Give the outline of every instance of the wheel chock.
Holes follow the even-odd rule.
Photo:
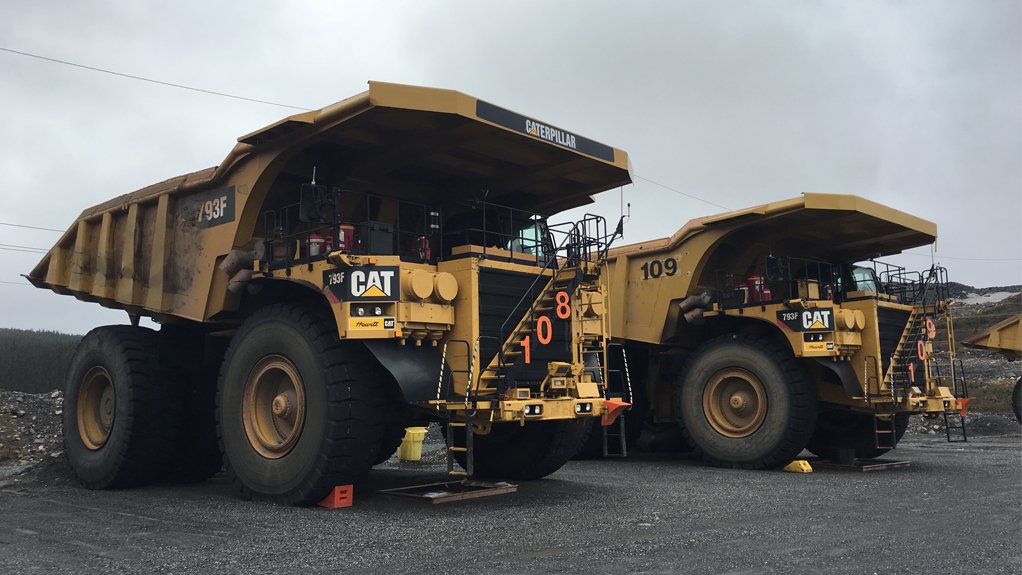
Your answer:
[[[812,473],[813,469],[807,460],[795,460],[787,464],[782,471],[798,473]]]
[[[631,406],[631,404],[617,399],[608,399],[603,402],[606,408],[606,412],[602,414],[601,426],[607,426],[612,425],[620,414],[627,408]]]
[[[329,509],[334,509],[347,507],[351,507],[353,502],[353,485],[341,485],[333,488],[329,495],[318,503],[319,506]]]

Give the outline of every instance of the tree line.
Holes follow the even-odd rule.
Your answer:
[[[64,388],[66,375],[74,350],[82,336],[49,331],[40,331],[0,328],[0,388],[8,390],[32,393],[41,393]]]

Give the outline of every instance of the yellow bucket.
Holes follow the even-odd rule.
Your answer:
[[[427,431],[427,427],[410,427],[405,429],[405,435],[398,450],[398,456],[400,461],[419,461],[421,458],[422,444]]]

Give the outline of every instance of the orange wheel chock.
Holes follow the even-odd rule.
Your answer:
[[[334,509],[347,507],[351,507],[353,502],[353,485],[342,485],[334,487],[328,496],[318,503],[319,506],[329,509]]]
[[[606,412],[602,416],[601,426],[607,426],[612,425],[620,414],[626,409],[631,406],[631,404],[617,399],[608,399],[603,402],[606,408]]]
[[[961,417],[965,417],[967,412],[967,407],[970,401],[971,402],[973,398],[960,398],[957,400],[960,405],[959,413]]]

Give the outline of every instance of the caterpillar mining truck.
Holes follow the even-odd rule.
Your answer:
[[[165,479],[200,481],[225,467],[243,494],[303,505],[321,500],[335,485],[349,484],[395,452],[406,426],[439,420],[446,428],[450,458],[478,477],[539,478],[556,471],[576,450],[590,420],[622,407],[605,402],[600,358],[585,359],[608,338],[600,275],[613,233],[597,215],[558,225],[548,223],[549,215],[592,202],[590,195],[631,182],[625,152],[455,91],[371,82],[368,91],[321,109],[295,115],[242,137],[220,166],[167,180],[85,210],[27,278],[34,286],[128,312],[133,325],[101,327],[89,332],[76,350],[67,382],[63,424],[67,458],[87,488],[130,486]],[[160,323],[159,332],[138,326],[141,315]]]
[[[797,198],[693,220],[670,237],[611,249],[603,279],[608,290],[613,342],[624,346],[626,362],[613,371],[624,369],[632,383],[618,391],[633,403],[632,412],[617,425],[632,424],[616,434],[626,449],[626,436],[635,437],[642,426],[679,425],[690,448],[708,463],[723,467],[770,468],[788,464],[805,448],[818,455],[842,460],[874,458],[894,447],[906,429],[910,413],[936,413],[950,419],[950,428],[963,430],[967,391],[962,370],[953,361],[954,345],[945,270],[936,266],[919,273],[873,260],[936,241],[936,224],[855,196],[807,193]],[[937,339],[947,337],[949,350],[933,348]]]

